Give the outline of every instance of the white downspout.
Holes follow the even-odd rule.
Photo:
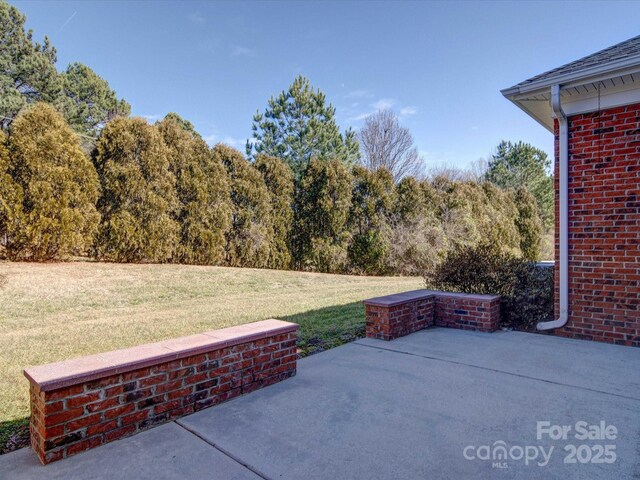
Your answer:
[[[568,124],[566,115],[561,106],[560,85],[553,85],[551,89],[551,102],[553,111],[559,123],[559,297],[559,316],[556,320],[537,323],[537,330],[548,330],[564,326],[568,320],[569,281],[568,254],[568,231],[569,227],[568,216]]]

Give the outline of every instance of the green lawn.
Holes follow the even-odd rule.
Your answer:
[[[29,410],[27,381],[21,373],[24,367],[66,359],[268,318],[276,318],[300,323],[300,345],[302,355],[338,345],[364,334],[364,309],[360,301],[365,298],[422,287],[420,278],[364,277],[264,270],[174,265],[135,265],[80,262],[50,264],[0,263],[0,273],[7,276],[6,284],[0,288],[0,452],[11,448],[18,431],[24,433]]]

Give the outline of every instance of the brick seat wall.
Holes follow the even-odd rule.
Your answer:
[[[31,417],[30,422],[31,445],[43,464],[48,463],[132,434],[291,377],[296,373],[297,355],[296,350],[297,324],[276,320],[267,320],[235,327],[210,331],[205,333],[26,369],[24,373],[30,382]]]
[[[493,295],[478,295],[459,293],[452,293],[427,290],[417,290],[365,300],[366,320],[366,337],[387,340],[391,340],[434,325],[446,327],[488,332],[495,331],[499,326],[499,319],[500,297]]]

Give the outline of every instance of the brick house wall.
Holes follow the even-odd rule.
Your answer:
[[[639,309],[640,281],[640,104],[569,116],[569,319],[565,327],[553,331],[557,335],[640,347],[640,313]],[[555,283],[555,314],[559,314],[559,223],[558,193],[559,189],[558,142],[558,125],[555,121],[555,200],[556,213],[555,258],[556,262]]]

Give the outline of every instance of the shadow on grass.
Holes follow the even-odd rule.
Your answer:
[[[301,356],[306,356],[339,346],[365,336],[365,310],[362,302],[354,302],[348,304],[331,306],[282,317],[280,319],[296,323],[300,325],[298,345]],[[0,455],[29,445],[29,419],[28,417],[15,420],[0,422]]]
[[[300,325],[298,345],[302,357],[332,348],[365,336],[365,309],[362,302],[354,302],[348,304],[331,306],[282,317],[279,319],[296,323]]]
[[[29,417],[24,418],[0,422],[0,455],[29,445]]]

